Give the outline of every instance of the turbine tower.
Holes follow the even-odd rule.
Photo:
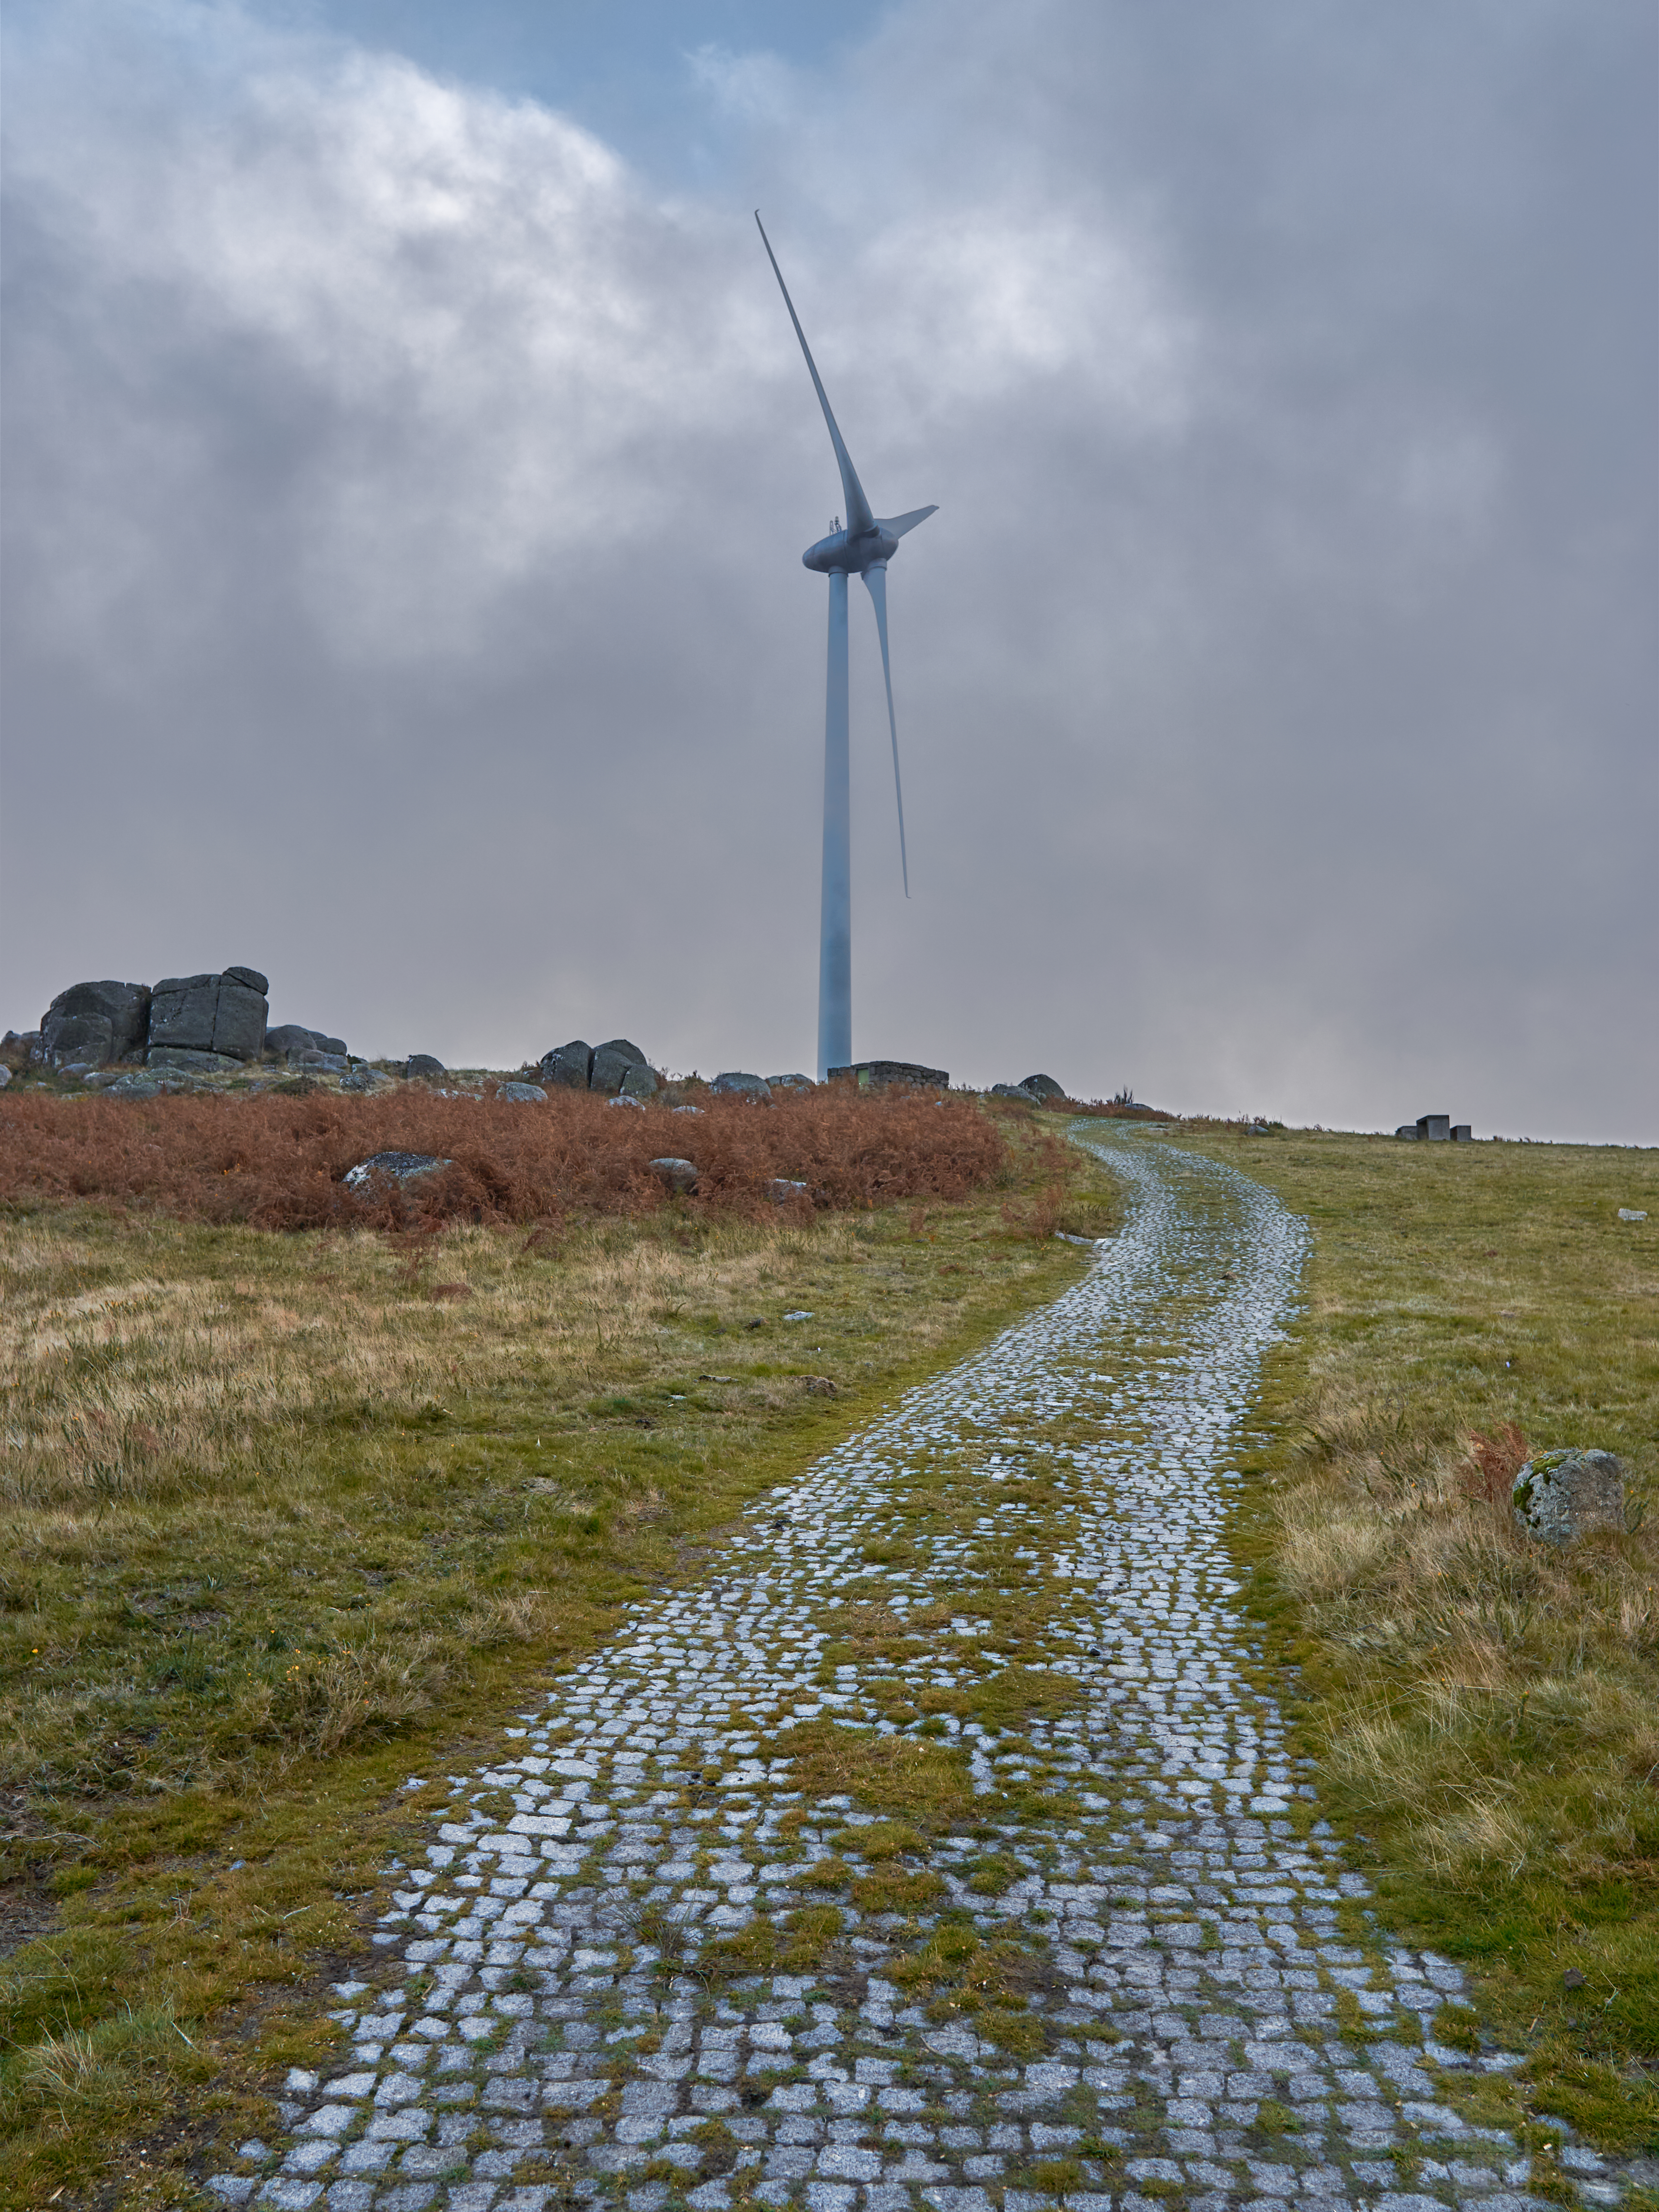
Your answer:
[[[890,663],[886,597],[886,568],[902,536],[938,510],[931,504],[890,519],[874,517],[840,431],[757,210],[756,219],[824,416],[842,481],[846,519],[801,556],[806,568],[828,575],[830,589],[820,940],[817,1075],[822,1082],[830,1068],[852,1063],[848,578],[860,574],[872,597],[880,642],[890,724],[904,889],[908,896],[902,793]]]

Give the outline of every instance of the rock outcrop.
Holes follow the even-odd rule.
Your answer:
[[[757,1074],[744,1072],[728,1071],[716,1075],[708,1087],[714,1095],[739,1097],[755,1103],[770,1103],[772,1094],[767,1080]]]

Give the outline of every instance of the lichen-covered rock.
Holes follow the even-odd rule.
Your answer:
[[[238,1073],[242,1066],[240,1060],[209,1050],[179,1047],[164,1046],[152,1048],[147,1055],[148,1065],[152,1070],[164,1071],[168,1070],[200,1076]]]
[[[212,1050],[244,1061],[257,1059],[263,1052],[269,1004],[263,992],[241,981],[240,977],[256,972],[244,969],[221,977],[214,1024]]]
[[[1018,1087],[1042,1098],[1063,1098],[1066,1095],[1060,1085],[1050,1076],[1040,1073],[1022,1079]]]
[[[407,1079],[438,1078],[448,1073],[444,1064],[434,1056],[423,1054],[415,1054],[409,1056],[404,1071]]]
[[[620,1090],[623,1095],[642,1099],[653,1096],[659,1087],[657,1074],[647,1065],[637,1064],[629,1067],[623,1074]]]
[[[739,1097],[754,1103],[769,1103],[772,1096],[770,1086],[763,1078],[750,1073],[730,1071],[718,1073],[708,1087],[714,1095]]]
[[[1567,1545],[1593,1528],[1625,1527],[1625,1473],[1618,1457],[1602,1449],[1559,1449],[1534,1456],[1521,1468],[1512,1488],[1512,1504],[1517,1521],[1533,1536],[1556,1545]]]
[[[498,1099],[520,1103],[546,1103],[548,1093],[540,1085],[519,1081],[512,1081],[500,1085],[495,1095]]]
[[[689,1190],[696,1184],[698,1171],[693,1163],[682,1158],[665,1157],[653,1159],[648,1163],[651,1170],[672,1188],[680,1191]]]
[[[372,1156],[348,1171],[343,1179],[348,1187],[362,1190],[378,1175],[404,1182],[453,1164],[447,1158],[399,1151],[386,1151]]]
[[[348,1092],[367,1092],[389,1085],[392,1079],[381,1071],[366,1064],[349,1068],[340,1079],[340,1090]]]

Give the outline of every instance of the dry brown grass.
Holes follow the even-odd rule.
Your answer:
[[[991,1121],[970,1102],[898,1091],[872,1097],[836,1087],[781,1098],[769,1108],[706,1094],[695,1118],[654,1104],[637,1112],[586,1093],[555,1089],[543,1105],[441,1093],[411,1083],[376,1097],[222,1092],[143,1101],[31,1091],[0,1101],[0,1205],[93,1199],[211,1224],[244,1223],[274,1231],[361,1225],[418,1231],[452,1222],[556,1224],[573,1213],[641,1216],[667,1206],[763,1217],[777,1204],[767,1185],[775,1177],[805,1183],[808,1191],[787,1203],[801,1214],[916,1196],[953,1200],[990,1181],[1002,1163],[1003,1146]],[[375,1152],[425,1153],[452,1164],[405,1184],[378,1177],[368,1189],[347,1188],[344,1174]],[[661,1156],[690,1158],[700,1173],[694,1194],[672,1201],[648,1162]]]

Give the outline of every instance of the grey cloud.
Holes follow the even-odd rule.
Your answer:
[[[375,57],[217,15],[210,69],[198,18],[106,8],[121,65],[100,69],[88,36],[15,52],[8,334],[7,1018],[19,1024],[73,976],[256,961],[273,975],[273,1018],[321,1021],[363,1047],[502,1060],[607,1024],[678,1065],[799,1064],[813,1033],[823,599],[798,560],[838,497],[822,428],[747,214],[763,197],[850,442],[878,506],[942,505],[893,567],[895,649],[916,898],[901,899],[872,633],[855,628],[856,1039],[986,1079],[1048,1063],[1075,1088],[1376,1126],[1436,1105],[1504,1130],[1653,1140],[1652,936],[1653,213],[1641,179],[1654,33],[1644,8],[1289,6],[1159,10],[1054,3],[1032,10],[906,6],[833,77],[702,58],[729,134],[720,191],[654,190],[574,122]]]

